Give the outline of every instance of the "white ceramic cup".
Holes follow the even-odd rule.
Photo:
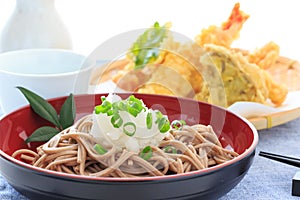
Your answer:
[[[16,87],[21,86],[26,88],[32,91],[46,99],[61,96],[69,95],[70,93],[77,94],[81,94],[88,93],[89,79],[92,67],[93,66],[87,64],[86,57],[68,50],[56,49],[26,49],[24,50],[20,50],[8,52],[0,54],[0,100],[2,112],[8,113],[21,107],[28,104],[28,102],[22,94]]]

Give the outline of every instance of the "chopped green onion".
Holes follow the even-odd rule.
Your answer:
[[[113,102],[115,103],[112,103],[112,109],[114,110],[118,110],[119,109],[118,106],[117,102]]]
[[[105,100],[104,100],[101,105],[96,106],[95,108],[95,112],[96,114],[103,113],[107,113],[112,107],[112,105],[109,101]]]
[[[122,111],[127,111],[127,105],[125,101],[123,100],[117,103],[117,105],[118,109]]]
[[[172,146],[166,146],[164,149],[165,152],[167,153],[171,153],[176,154],[177,152],[176,148]]]
[[[158,127],[161,133],[163,133],[167,132],[170,128],[170,122],[165,118],[163,118],[159,121],[158,126]]]
[[[101,100],[103,103],[106,99],[106,97],[105,96],[101,96]]]
[[[127,98],[128,104],[128,112],[132,115],[136,117],[142,110],[145,110],[145,108],[142,101],[136,98],[132,95]]]
[[[156,113],[157,120],[158,119],[159,119],[164,117],[162,113],[161,112],[157,110],[155,113]]]
[[[136,130],[136,125],[132,122],[128,122],[126,123],[125,123],[123,127],[123,131],[125,134],[129,136],[133,136],[135,134]]]
[[[96,114],[100,114],[103,109],[102,109],[101,105],[99,105],[95,107],[95,112]]]
[[[161,133],[163,133],[167,132],[170,128],[170,123],[168,119],[159,111],[156,111],[156,118],[157,118],[155,122],[157,125],[158,123],[158,129],[159,129]]]
[[[153,119],[152,114],[151,112],[148,112],[146,118],[146,124],[148,129],[151,129],[152,127],[152,123]]]
[[[172,129],[178,130],[182,130],[183,125],[185,125],[186,124],[184,120],[176,120],[172,121],[171,125]]]
[[[141,105],[143,104],[142,100],[141,100],[137,98],[133,95],[130,95],[127,100],[130,102],[134,102]]]
[[[105,113],[108,115],[106,116],[111,116],[111,121],[112,125],[116,128],[120,128],[123,124],[123,120],[120,115],[119,111],[125,111],[135,117],[140,113],[147,110],[142,100],[138,99],[134,95],[130,95],[126,100],[122,100],[117,102],[110,103],[104,96],[101,97],[102,103],[101,105],[95,106],[95,112],[96,114]],[[156,111],[155,113],[156,115],[156,119],[155,123],[156,123],[161,133],[163,133],[167,132],[170,128],[170,123],[167,117],[163,115],[160,111]],[[130,136],[134,135],[136,130],[136,125],[131,122],[130,124],[126,123],[123,128],[125,133]],[[153,117],[152,113],[148,112],[147,114],[146,123],[148,129],[151,129],[153,124]]]
[[[128,111],[132,116],[136,117],[141,111],[140,111],[137,109],[133,107],[128,107]]]
[[[109,110],[108,112],[107,110],[107,114],[106,112],[107,116],[111,116],[118,113],[117,112],[116,110]]]
[[[144,159],[144,160],[148,160],[152,157],[153,153],[152,148],[149,146],[147,146],[141,151],[140,156],[140,157]]]
[[[94,145],[94,149],[98,154],[102,155],[106,153],[107,151],[105,148],[98,144],[96,144]]]
[[[157,122],[159,130],[162,128],[163,128],[164,124],[167,123],[167,119],[165,118],[161,118],[158,120],[158,124]]]
[[[116,128],[120,128],[122,125],[123,124],[123,120],[118,113],[116,113],[112,116],[111,121],[112,125]]]
[[[101,106],[99,105],[94,107],[96,108],[94,110],[96,114],[100,114],[101,112]]]

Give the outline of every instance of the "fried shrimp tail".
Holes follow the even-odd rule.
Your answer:
[[[237,32],[240,31],[244,23],[249,17],[249,15],[240,10],[240,4],[238,3],[237,2],[232,10],[231,14],[226,22],[223,22],[222,26],[222,30],[237,30]]]
[[[221,27],[213,26],[215,25],[210,26],[206,29],[203,29],[201,33],[195,38],[197,45],[198,43],[201,47],[205,44],[213,44],[226,47],[226,48],[230,48],[231,44],[235,40],[239,37],[239,33],[243,26],[245,22],[249,17],[249,15],[240,10],[240,4],[236,3],[227,21],[222,23]]]
[[[274,105],[275,103],[275,106],[280,106],[285,100],[287,96],[288,92],[288,88],[284,85],[277,83],[276,83],[269,73],[266,71],[264,71],[264,74],[267,86],[269,90],[269,98]]]

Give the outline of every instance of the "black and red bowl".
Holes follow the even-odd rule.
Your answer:
[[[258,135],[256,130],[252,124],[236,115],[222,108],[208,104],[189,99],[157,95],[141,94],[135,94],[136,97],[142,99],[147,106],[157,109],[168,115],[170,120],[179,119],[184,119],[190,124],[200,123],[206,125],[210,124],[218,135],[221,143],[224,147],[230,147],[240,154],[240,155],[232,160],[222,164],[202,170],[176,175],[168,175],[160,177],[128,178],[110,178],[106,177],[100,178],[65,174],[38,168],[25,163],[11,157],[12,153],[16,150],[23,148],[29,148],[24,141],[35,129],[47,123],[40,118],[33,112],[29,106],[22,108],[3,117],[0,122],[0,170],[3,177],[19,192],[31,199],[45,200],[62,199],[101,199],[105,200],[114,199],[130,200],[135,199],[215,199],[222,196],[228,192],[238,184],[246,174],[252,163],[255,153],[255,149],[258,142]],[[100,98],[103,94],[95,95],[80,95],[75,97],[78,118],[91,113],[96,105],[100,104]],[[48,100],[58,111],[66,97],[62,97]],[[30,148],[33,149],[39,144],[32,144]],[[127,97],[130,94],[119,94],[123,97]]]

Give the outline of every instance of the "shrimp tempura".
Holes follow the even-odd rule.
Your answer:
[[[239,31],[241,30],[244,23],[249,17],[249,15],[245,14],[243,11],[239,10],[241,4],[237,3],[236,3],[227,21],[223,23],[221,27],[219,27],[212,25],[207,28],[208,29],[203,29],[201,33],[195,38],[197,44],[201,46],[205,44],[212,44],[227,47],[225,48],[230,48],[231,45],[233,41],[239,37]]]

